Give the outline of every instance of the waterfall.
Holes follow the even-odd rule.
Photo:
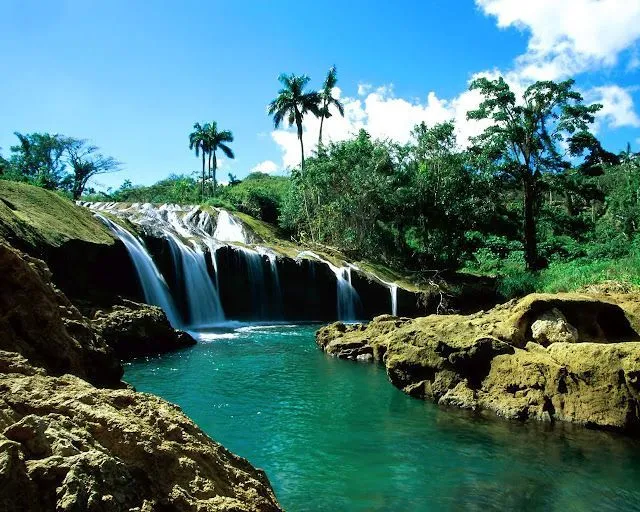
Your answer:
[[[217,256],[217,246],[214,240],[210,238],[206,238],[204,241],[208,248],[210,252],[211,260],[215,275],[215,286],[219,296],[220,292],[219,275]]]
[[[358,310],[362,305],[358,292],[353,286],[351,282],[351,266],[343,267],[337,267],[328,261],[323,259],[315,253],[311,251],[303,251],[298,254],[297,259],[304,257],[310,257],[324,263],[332,270],[336,277],[337,285],[337,314],[339,320],[353,321],[357,319]]]
[[[268,309],[266,308],[268,303],[268,295],[267,291],[263,265],[263,258],[261,254],[255,251],[242,247],[233,247],[238,252],[245,261],[247,267],[248,277],[248,281],[251,288],[253,312],[255,319],[265,319],[268,315]]]
[[[124,244],[135,267],[147,303],[158,306],[164,311],[169,321],[174,328],[179,328],[182,323],[166,282],[156,266],[148,252],[142,243],[127,230],[103,216],[99,214],[95,214]]]
[[[170,234],[167,239],[172,249],[172,254],[176,256],[174,264],[181,265],[184,279],[186,298],[189,310],[189,327],[211,325],[225,320],[224,313],[216,290],[208,273],[204,252],[196,245],[194,249],[187,246],[178,238]]]
[[[242,223],[237,220],[224,210],[219,210],[216,227],[213,238],[219,241],[230,242],[240,242],[248,245],[248,240],[245,234]]]
[[[271,313],[274,318],[281,319],[284,317],[284,307],[283,298],[277,264],[277,257],[275,253],[267,249],[260,247],[256,247],[257,251],[268,258],[270,267],[272,290],[271,297],[272,305],[272,309]]]
[[[392,315],[394,316],[398,316],[397,299],[398,290],[398,286],[395,284],[390,284],[389,286],[391,301],[391,305]]]

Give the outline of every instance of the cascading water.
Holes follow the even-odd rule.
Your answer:
[[[397,299],[398,290],[398,286],[394,284],[390,284],[389,286],[391,301],[392,316],[397,316],[398,314]]]
[[[298,254],[297,258],[308,257],[318,260],[325,264],[332,270],[336,277],[337,285],[337,309],[338,319],[349,321],[357,320],[358,309],[361,308],[361,301],[358,293],[351,283],[351,267],[337,267],[328,261],[323,259],[315,253],[311,251],[303,251]]]
[[[247,244],[248,240],[245,234],[242,223],[237,220],[224,210],[219,210],[216,227],[213,236],[214,239],[225,242],[239,242]]]
[[[251,289],[253,315],[255,319],[264,319],[268,317],[269,310],[268,307],[268,295],[267,291],[263,265],[263,258],[261,254],[255,251],[242,247],[236,247],[235,250],[245,261],[248,274],[248,279]]]
[[[284,317],[284,309],[283,298],[277,263],[277,257],[275,253],[262,247],[257,247],[256,250],[262,255],[266,256],[269,261],[272,288],[271,293],[271,299],[272,309],[271,313],[274,318],[281,319]]]
[[[208,272],[204,252],[197,246],[193,249],[187,246],[178,238],[170,234],[167,238],[172,248],[172,254],[177,257],[175,263],[180,262],[184,278],[186,298],[189,310],[189,326],[193,327],[210,325],[224,321],[224,314],[217,291],[214,287]]]
[[[165,280],[157,268],[148,252],[142,243],[128,231],[100,214],[96,214],[96,217],[102,221],[124,244],[136,269],[139,280],[147,303],[158,306],[163,309],[169,321],[174,328],[178,328],[182,325],[178,311],[172,298],[169,289]]]

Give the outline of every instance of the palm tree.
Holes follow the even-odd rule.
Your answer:
[[[322,140],[323,122],[325,118],[331,117],[330,108],[332,105],[336,107],[340,115],[344,118],[344,106],[338,99],[333,97],[332,92],[337,83],[337,71],[335,65],[329,69],[322,88],[319,94],[320,100],[322,105],[320,109],[320,115],[321,119],[319,135],[318,146],[322,146]]]
[[[217,123],[214,120],[212,123],[206,125],[207,145],[209,153],[210,168],[209,175],[211,178],[211,169],[213,172],[213,189],[214,195],[217,187],[216,173],[217,165],[216,151],[219,149],[224,153],[227,158],[234,159],[234,154],[230,147],[226,144],[233,142],[234,138],[232,132],[228,130],[218,131]]]
[[[191,150],[195,149],[196,158],[202,152],[202,172],[201,195],[201,201],[204,197],[205,169],[205,157],[209,150],[208,144],[207,125],[203,127],[197,122],[193,126],[194,131],[189,136],[189,149]]]
[[[318,93],[314,91],[307,92],[303,91],[311,79],[306,75],[297,76],[293,74],[281,74],[278,79],[284,87],[278,92],[278,96],[269,104],[268,110],[268,114],[272,116],[276,130],[286,117],[289,127],[295,123],[297,130],[297,134],[301,147],[301,170],[304,171],[303,119],[305,114],[310,112],[317,116],[320,115],[319,105],[320,97]]]

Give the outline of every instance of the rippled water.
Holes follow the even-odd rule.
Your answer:
[[[282,506],[289,511],[419,511],[442,510],[640,510],[640,443],[622,436],[576,428],[544,428],[539,425],[524,425],[491,418],[482,419],[458,410],[446,409],[407,397],[388,382],[383,368],[374,365],[336,360],[318,351],[313,340],[315,326],[253,326],[208,333],[206,342],[174,354],[133,362],[126,367],[125,379],[142,391],[152,392],[180,405],[209,435],[267,472]]]

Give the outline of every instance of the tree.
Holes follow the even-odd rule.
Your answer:
[[[232,132],[228,130],[218,131],[217,123],[214,120],[211,124],[207,123],[205,126],[206,134],[206,146],[210,156],[210,163],[212,157],[212,164],[210,164],[210,172],[209,176],[211,177],[211,169],[213,172],[213,191],[215,195],[217,185],[216,175],[217,165],[216,151],[220,149],[228,159],[234,159],[234,154],[230,147],[226,144],[233,142],[234,138]]]
[[[201,193],[201,200],[205,199],[204,198],[205,172],[205,157],[209,150],[208,143],[208,133],[206,127],[202,127],[199,122],[196,122],[193,127],[193,131],[189,136],[189,150],[195,150],[196,158],[202,153],[202,170]]]
[[[472,151],[478,162],[513,177],[521,185],[523,192],[523,237],[527,269],[536,270],[541,266],[538,255],[536,232],[536,214],[540,191],[539,182],[544,172],[561,173],[572,167],[584,153],[589,152],[583,163],[586,167],[596,165],[605,157],[604,152],[596,139],[588,130],[596,112],[603,108],[600,104],[584,105],[582,96],[573,89],[574,81],[570,80],[558,83],[551,81],[539,81],[528,87],[519,100],[501,76],[497,81],[479,77],[471,83],[470,89],[479,91],[484,98],[478,108],[467,113],[468,119],[489,120],[493,123],[480,135],[474,138]]]
[[[85,188],[88,181],[94,176],[118,171],[121,165],[121,163],[111,157],[105,156],[99,153],[99,148],[95,146],[87,144],[86,140],[68,138],[66,144],[66,149],[68,162],[72,170],[72,173],[67,181],[69,181],[73,199],[76,200],[80,198]]]
[[[34,184],[49,189],[56,189],[63,178],[65,167],[64,155],[69,142],[68,138],[58,134],[40,133],[24,134],[14,132],[19,141],[19,145],[11,146],[11,167],[14,172]]]
[[[278,95],[269,105],[268,110],[268,114],[273,116],[274,126],[277,130],[281,124],[283,120],[287,119],[289,126],[295,124],[297,128],[297,135],[300,142],[301,150],[301,169],[304,173],[304,165],[305,159],[304,155],[303,132],[303,119],[306,114],[310,112],[317,116],[321,116],[319,107],[320,97],[316,91],[305,92],[305,88],[308,84],[310,79],[307,75],[281,74],[278,79],[281,83],[283,88],[279,90]]]
[[[322,146],[322,141],[323,123],[325,118],[329,119],[332,115],[330,112],[330,107],[335,106],[342,117],[344,117],[344,106],[337,98],[333,97],[333,90],[337,83],[337,71],[335,66],[332,66],[329,70],[325,79],[322,90],[319,93],[320,103],[321,101],[320,116],[321,120],[319,133],[318,146]]]

